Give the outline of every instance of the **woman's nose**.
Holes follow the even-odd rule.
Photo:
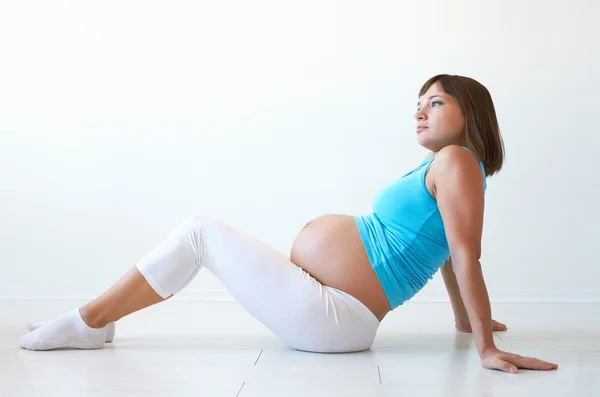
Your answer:
[[[426,114],[421,110],[420,110],[415,113],[415,119],[418,120],[422,120],[426,119]]]

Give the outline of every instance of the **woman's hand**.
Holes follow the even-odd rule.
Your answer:
[[[467,321],[463,321],[455,320],[455,326],[458,331],[468,333],[472,333],[471,325],[470,324],[468,320]],[[506,331],[507,329],[506,325],[499,322],[495,320],[492,320],[492,331]]]
[[[549,371],[557,369],[558,365],[540,360],[535,358],[526,357],[502,351],[496,348],[492,348],[484,351],[481,355],[482,366],[489,369],[494,369],[516,374],[518,368]]]

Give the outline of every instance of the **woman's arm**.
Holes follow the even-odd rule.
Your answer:
[[[468,314],[460,293],[460,289],[453,269],[451,259],[449,259],[440,270],[442,274],[447,291],[449,295],[455,319],[455,328],[462,332],[471,333],[472,329],[469,320]],[[492,331],[506,331],[507,329],[506,325],[492,319]]]
[[[443,221],[457,282],[473,332],[476,346],[484,367],[516,373],[517,367],[536,369],[556,369],[555,365],[536,359],[523,357],[501,351],[495,345],[492,332],[491,307],[479,260],[481,255],[481,240],[483,225],[484,201],[484,185],[480,167],[475,157],[468,151],[455,144],[441,149],[435,161],[434,179],[435,195]]]
[[[460,293],[460,289],[452,266],[452,260],[449,259],[440,270],[449,296],[455,319],[457,329],[465,329],[469,322],[468,318],[468,314]]]

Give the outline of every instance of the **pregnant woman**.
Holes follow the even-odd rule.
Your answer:
[[[290,346],[298,350],[327,353],[355,352],[370,349],[381,321],[390,312],[418,293],[440,268],[451,300],[458,329],[472,333],[484,368],[513,372],[520,368],[550,370],[558,368],[555,364],[502,351],[495,346],[492,331],[505,329],[503,325],[492,320],[490,304],[480,264],[486,178],[502,169],[504,149],[491,96],[485,87],[473,79],[461,76],[437,75],[428,80],[420,90],[415,118],[417,143],[430,151],[427,158],[413,170],[384,186],[375,196],[372,213],[359,216],[331,214],[321,216],[307,223],[295,240],[289,258],[230,225],[205,214],[194,214],[186,218],[109,289],[85,305],[46,323],[30,325],[31,332],[21,337],[20,347],[32,350],[47,350],[60,348],[99,349],[113,339],[116,321],[129,314],[167,299],[185,288],[203,266],[213,273],[244,308]]]

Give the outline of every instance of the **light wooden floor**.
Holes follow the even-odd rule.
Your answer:
[[[558,363],[560,369],[550,372],[526,371],[513,375],[481,368],[471,335],[454,332],[450,304],[407,303],[385,319],[371,351],[353,354],[313,354],[291,350],[236,304],[168,301],[123,319],[118,323],[115,341],[102,350],[33,352],[19,349],[18,337],[26,332],[25,323],[54,317],[82,304],[75,301],[0,301],[0,397],[43,396],[145,396],[242,396],[412,396],[510,396],[600,396],[600,304],[496,304],[492,307],[495,319],[506,323],[510,330],[495,334],[497,347],[523,355],[529,355]]]

